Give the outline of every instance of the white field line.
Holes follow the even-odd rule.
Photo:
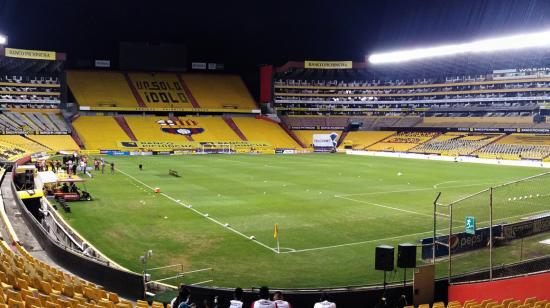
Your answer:
[[[312,251],[324,250],[349,246],[353,246],[408,237],[426,234],[432,234],[433,230],[428,231],[378,239],[354,242],[335,245],[326,246],[302,249],[294,249],[289,247],[281,248],[281,250],[288,250],[278,252],[276,248],[271,247],[257,240],[252,240],[257,244],[275,253],[285,254],[292,253],[298,253]],[[362,195],[379,194],[400,192],[417,191],[431,190],[434,188],[425,188],[423,189],[417,189],[396,191],[378,192],[357,194],[341,195],[335,195],[335,197],[368,204],[419,215],[433,217],[433,215],[426,214],[377,204],[373,204],[369,202],[347,198],[344,196],[355,195]],[[188,205],[164,193],[159,193],[163,196],[179,205],[191,210],[197,214],[208,219],[213,222],[249,240],[250,240],[250,237],[229,226],[227,227],[219,221],[210,217]],[[501,221],[513,218],[529,215],[534,215],[549,211],[547,210],[540,211],[507,217],[495,220],[493,222]],[[154,188],[150,186],[129,174],[119,169],[116,171],[118,171],[149,189],[154,190]],[[487,183],[462,185],[447,187],[445,188],[454,188],[487,185]],[[448,230],[448,228],[435,230],[438,231],[443,231]],[[489,221],[482,221],[478,224],[488,223]],[[458,226],[453,228],[454,229],[462,228],[462,226]]]
[[[433,229],[428,231],[410,234],[391,237],[386,238],[369,240],[356,242],[346,243],[342,244],[311,248],[303,249],[297,249],[290,251],[280,252],[285,254],[290,253],[299,253],[303,252],[323,250],[344,247],[349,246],[353,246],[376,242],[392,240],[402,238],[421,235],[424,234],[433,234]],[[494,220],[494,222],[503,221],[508,219],[515,218],[523,216],[534,215],[539,214],[544,212],[548,212],[548,210],[541,211],[533,212],[529,213],[525,213],[520,215],[511,216],[499,219]],[[453,230],[458,229],[462,229],[464,226],[458,226],[453,228]],[[448,228],[442,228],[435,231],[443,231],[448,230]],[[478,222],[481,224],[488,223],[489,221]]]
[[[166,194],[161,192],[160,195],[174,202],[180,206],[184,207],[209,220],[232,232],[269,250],[278,254],[277,250],[257,240],[250,240],[250,236],[248,236],[230,226],[226,226],[221,222],[213,218],[208,216],[200,211],[194,208],[190,205],[182,202]],[[148,185],[140,180],[129,174],[119,169],[117,171],[132,179],[137,182],[146,187],[154,191],[154,188]]]
[[[395,193],[409,192],[424,191],[434,190],[436,188],[432,187],[428,187],[430,188],[407,189],[402,190],[384,191],[373,192],[361,193],[347,194],[343,194],[335,195],[337,198],[353,196],[374,195],[384,194]],[[441,187],[442,189],[453,188],[475,187],[476,186],[490,185],[492,183],[476,183],[478,184],[473,184],[457,185],[451,186]],[[441,185],[449,182],[443,182],[441,183],[436,184],[433,186]]]
[[[417,215],[422,216],[434,218],[432,214],[427,214],[419,212],[408,210],[390,206],[388,206],[380,204],[362,200],[359,200],[351,198],[339,196],[334,197],[339,198],[347,200],[370,205],[379,207],[393,210],[408,213]]]

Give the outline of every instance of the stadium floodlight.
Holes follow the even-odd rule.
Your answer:
[[[513,35],[504,37],[484,39],[468,43],[447,45],[425,48],[421,48],[374,54],[370,55],[368,59],[370,63],[374,64],[391,63],[395,63],[426,58],[446,56],[467,53],[475,53],[529,48],[550,46],[550,30],[533,33]]]
[[[0,34],[0,45],[6,45],[8,41],[8,40],[7,36],[6,36],[2,34]]]

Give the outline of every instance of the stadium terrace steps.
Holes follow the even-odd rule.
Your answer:
[[[110,116],[79,116],[78,118],[74,119],[73,124],[74,129],[78,134],[79,137],[87,149],[92,150],[98,150],[103,149],[108,150],[119,149],[118,141],[127,141],[128,137],[117,122]]]
[[[129,87],[124,75],[120,72],[108,71],[90,71],[68,70],[66,73],[68,86],[80,106],[105,107],[129,107],[131,108],[139,106],[134,95]]]
[[[73,138],[69,135],[28,135],[27,138],[52,150],[57,151],[61,151],[66,150],[68,151],[79,150],[80,148]]]
[[[353,149],[365,150],[368,147],[377,143],[378,142],[396,134],[396,131],[351,131],[346,134],[345,140],[340,143],[339,147],[343,148],[348,145],[351,145]]]
[[[528,134],[518,134],[514,133],[503,137],[497,141],[479,149],[479,150],[474,153],[480,157],[496,159],[510,159],[514,160],[527,159],[543,159],[549,156],[550,152],[550,136],[546,135]]]
[[[242,141],[247,141],[247,139],[245,135],[242,132],[235,123],[231,117],[225,117],[224,115],[223,119],[227,124],[239,137]]]
[[[349,131],[346,130],[342,132],[338,140],[337,147],[339,147],[344,141],[348,135]]]
[[[500,138],[505,134],[487,134],[477,133],[455,132],[447,132],[449,133],[442,134],[409,150],[409,152],[420,153],[439,154],[449,156],[468,155]]]
[[[281,122],[277,124],[301,147],[304,148],[306,148],[305,144],[298,138],[294,132],[287,127],[284,123]]]
[[[183,88],[183,89],[186,93],[191,103],[194,108],[200,108],[200,106],[197,101],[193,94],[190,90],[187,84],[184,79],[183,79],[181,74],[178,74],[178,79]]]
[[[217,109],[247,109],[249,110],[258,109],[257,105],[245,84],[239,76],[235,75],[218,75],[193,73],[194,74],[184,74],[180,76],[188,88],[188,92],[193,94],[200,108]]]
[[[27,139],[31,142],[37,143],[39,145],[44,147],[45,148],[49,150],[53,150],[52,148],[48,146],[37,140],[33,140],[33,139],[29,137],[31,136],[22,136]]]
[[[147,107],[147,106],[140,95],[138,90],[137,89],[134,85],[128,73],[124,73],[124,77],[137,103],[139,107]]]
[[[234,117],[233,120],[249,141],[267,142],[276,148],[286,148],[295,149],[300,148],[300,145],[288,134],[284,131],[280,125],[272,120],[268,120],[248,117]]]
[[[137,139],[125,119],[124,116],[115,116],[114,118],[119,125],[127,135],[132,141],[137,141]]]
[[[376,151],[383,151],[404,152],[408,151],[415,147],[428,141],[438,136],[441,133],[433,132],[401,132],[390,136],[366,148],[367,150]]]

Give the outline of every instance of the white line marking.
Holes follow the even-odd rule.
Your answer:
[[[230,226],[225,227],[225,224],[211,217],[206,213],[204,213],[196,209],[189,204],[186,204],[166,194],[161,192],[160,195],[161,195],[177,204],[186,208],[207,219],[221,226],[225,229],[227,229],[238,235],[247,239],[248,240],[253,242],[273,252],[278,253],[277,250],[255,239],[254,240],[250,240],[250,237],[235,229]],[[129,174],[125,172],[120,169],[116,170],[146,187],[154,191],[154,188],[148,185],[140,180]]]
[[[433,184],[433,188],[437,188],[440,184],[441,185],[448,183],[452,183],[461,182],[463,181],[457,180],[453,181],[447,181],[438,183],[434,185]]]
[[[339,196],[335,197],[339,198],[360,203],[362,203],[379,207],[408,213],[417,215],[430,217],[433,218],[433,215],[418,212],[399,208],[380,204],[366,201],[362,200],[358,200],[356,199]]]
[[[427,191],[435,189],[432,187],[428,188],[407,189],[401,190],[386,191],[370,192],[365,193],[345,194],[335,195],[335,197],[341,197],[369,195],[387,194],[392,193],[412,192],[419,191]],[[471,187],[487,185],[492,184],[490,183],[478,183],[476,184],[470,184],[442,187],[443,188],[456,188]],[[440,185],[446,182],[443,182],[435,185]]]

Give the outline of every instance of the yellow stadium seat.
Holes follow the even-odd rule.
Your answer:
[[[267,120],[245,117],[236,117],[232,119],[249,141],[266,142],[277,148],[287,148],[296,149],[301,148],[278,124]]]
[[[135,108],[139,106],[123,74],[119,72],[95,71],[69,71],[66,72],[67,78],[67,82],[70,89],[80,106],[105,107],[128,107]]]
[[[25,308],[25,304],[24,302],[19,300],[14,300],[12,297],[8,302],[8,306],[11,308]]]
[[[73,138],[69,135],[29,135],[28,138],[41,144],[53,150],[57,151],[61,151],[65,150],[70,151],[79,150],[80,148],[76,143]]]
[[[200,108],[219,109],[241,109],[250,110],[258,108],[246,86],[240,77],[235,75],[190,74],[183,74],[182,77],[189,88],[192,94],[198,103]]]
[[[81,116],[73,122],[74,129],[76,130],[80,138],[88,150],[113,149],[115,150],[119,148],[118,141],[129,141],[129,137],[118,124],[113,117],[107,116]],[[99,126],[101,129],[97,130]]]

